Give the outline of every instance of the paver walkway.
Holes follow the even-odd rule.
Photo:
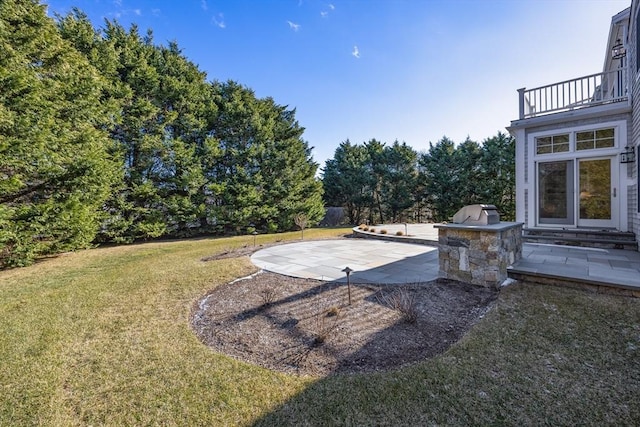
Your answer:
[[[510,267],[510,271],[522,274],[530,274],[548,278],[569,279],[589,284],[606,284],[627,289],[640,289],[640,252],[624,250],[574,247],[562,245],[524,243],[523,248],[523,258]]]
[[[346,277],[342,270],[348,266],[355,271],[350,275],[354,283],[408,283],[429,281],[438,278],[438,252],[436,247],[417,244],[403,243],[401,237],[395,241],[385,241],[366,239],[351,239],[310,241],[276,246],[258,251],[251,258],[253,263],[265,270],[296,277],[345,281]],[[582,282],[589,284],[601,284],[628,289],[640,290],[640,252],[610,249],[584,248],[560,245],[525,243],[523,247],[523,258],[510,267],[510,271],[515,273]],[[388,238],[397,232],[407,230],[411,237],[433,245],[437,242],[437,231],[432,224],[390,224],[376,227],[388,230]]]

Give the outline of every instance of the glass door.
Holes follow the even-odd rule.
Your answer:
[[[548,225],[573,225],[575,216],[574,211],[574,160],[568,160],[566,161],[544,162],[538,163],[538,201],[538,223]]]
[[[617,215],[616,209],[617,203],[617,187],[614,182],[612,163],[612,158],[599,159],[583,159],[579,160],[578,172],[579,188],[579,211],[578,226],[592,227],[615,228]]]

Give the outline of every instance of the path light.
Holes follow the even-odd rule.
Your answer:
[[[404,224],[405,228],[405,236],[408,236],[408,224],[406,223]]]
[[[354,271],[347,266],[346,268],[341,271],[345,273],[346,273],[348,289],[348,304],[351,305],[351,301],[350,282],[350,273]]]
[[[253,245],[255,248],[256,244],[256,236],[258,235],[257,231],[253,231],[252,233],[253,237]]]

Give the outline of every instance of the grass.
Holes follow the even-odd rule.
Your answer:
[[[256,271],[246,257],[205,262],[199,259],[238,246],[253,245],[253,236],[224,239],[209,239],[143,244],[83,251],[49,259],[30,267],[0,272],[0,425],[315,425],[552,424],[631,425],[640,423],[640,406],[636,404],[640,381],[640,300],[545,286],[519,284],[503,289],[496,306],[463,340],[439,357],[389,373],[321,378],[302,378],[268,371],[210,351],[197,340],[189,328],[189,316],[194,302],[210,288]],[[305,239],[342,234],[351,230],[308,230]],[[258,236],[258,245],[276,239],[299,240],[298,232],[274,236]]]

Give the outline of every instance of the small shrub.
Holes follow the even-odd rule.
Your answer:
[[[366,224],[360,224],[358,227],[358,229],[363,230],[367,228],[368,228]]]
[[[399,230],[398,232],[397,230],[396,234],[395,232],[396,236],[403,236],[404,234],[404,232]]]
[[[371,228],[368,230],[372,233],[375,233],[376,229],[375,228]]]
[[[261,290],[260,295],[262,299],[262,306],[265,307],[270,306],[274,301],[275,303],[276,295],[275,289],[271,288],[272,287],[268,287]]]
[[[315,327],[313,331],[313,339],[312,346],[316,347],[320,346],[329,340],[333,331],[338,325],[338,318],[336,313],[332,320],[327,321],[329,311],[334,308],[339,312],[338,307],[332,307],[325,315],[321,316],[319,312],[316,316],[316,322]]]
[[[369,231],[369,227],[368,226],[364,226],[366,227],[362,228],[363,231]]]
[[[387,234],[388,231],[386,229],[382,229],[381,231],[380,229],[380,234]]]
[[[379,303],[399,312],[402,316],[403,320],[407,323],[413,324],[417,322],[418,312],[415,293],[411,292],[408,288],[402,287],[388,294],[382,293],[378,298]]]
[[[323,331],[322,333],[316,334],[316,336],[314,338],[313,345],[315,346],[319,346],[325,343],[328,337],[328,334]]]
[[[327,310],[326,315],[328,317],[334,317],[339,315],[340,310],[337,306],[333,306]]]
[[[302,239],[304,239],[304,229],[307,227],[308,223],[308,218],[306,214],[303,213],[299,213],[294,216],[294,221],[301,231],[302,235]]]

